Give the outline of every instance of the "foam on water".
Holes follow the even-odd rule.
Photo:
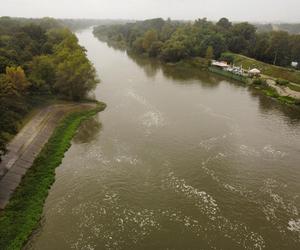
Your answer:
[[[118,155],[120,156],[115,156],[114,159],[116,162],[121,163],[128,163],[132,165],[137,165],[138,163],[138,159],[134,157],[127,155]]]
[[[300,242],[300,231],[296,229],[300,220],[299,215],[298,209],[294,203],[294,201],[285,199],[277,193],[276,194],[276,189],[281,188],[279,189],[283,189],[287,186],[273,179],[266,179],[263,185],[260,189],[261,193],[265,195],[263,199],[257,201],[262,208],[267,220],[279,231],[280,231],[283,237],[289,237],[291,240]],[[292,231],[297,233],[297,238],[292,238],[294,237],[287,232]],[[283,222],[286,221],[286,224]]]
[[[288,224],[288,230],[295,232],[298,232],[299,234],[300,230],[300,219],[293,220],[293,219],[289,221]]]
[[[252,156],[259,157],[261,155],[259,151],[258,151],[253,147],[252,147],[245,145],[241,145],[240,148],[240,153],[247,156]]]
[[[146,132],[147,134],[151,134],[150,128],[156,128],[161,127],[165,125],[165,119],[163,115],[155,106],[150,103],[142,96],[136,93],[134,90],[130,89],[127,94],[139,103],[146,107],[147,111],[142,115],[139,118],[140,121],[142,125],[146,128]]]
[[[263,149],[262,151],[266,154],[273,157],[283,158],[284,157],[288,154],[287,153],[277,150],[276,150],[271,146],[273,145],[266,145]]]
[[[194,202],[195,207],[197,207],[201,213],[201,214],[206,216],[208,220],[208,228],[213,231],[224,234],[223,236],[230,239],[235,243],[239,245],[245,249],[263,249],[265,246],[264,240],[262,236],[254,232],[250,231],[244,224],[232,222],[228,219],[223,216],[222,215],[220,208],[219,208],[215,199],[205,191],[200,191],[190,185],[186,184],[185,179],[180,179],[175,176],[172,171],[164,181],[164,186],[183,196],[190,201]]]
[[[233,122],[235,122],[235,121],[232,117],[224,115],[225,114],[216,113],[212,108],[207,106],[204,104],[198,103],[197,105],[206,113],[210,115],[211,116],[212,116],[226,120]]]
[[[139,95],[132,89],[130,89],[127,94],[130,97],[134,99],[141,104],[147,106],[149,106],[149,104],[144,97],[143,97]]]
[[[162,114],[160,113],[162,112],[154,111],[149,111],[140,117],[141,122],[146,128],[157,127],[155,128],[160,127],[164,125],[164,119]]]
[[[259,192],[254,192],[243,187],[227,183],[223,180],[221,180],[217,173],[214,170],[210,169],[210,165],[213,161],[217,161],[228,156],[223,153],[219,153],[209,157],[204,161],[202,163],[202,168],[205,174],[206,174],[219,185],[230,192],[238,194],[257,206],[258,210],[262,211],[266,219],[273,227],[279,231],[284,238],[288,237],[291,241],[300,241],[300,234],[297,230],[297,224],[289,222],[297,222],[299,219],[299,213],[294,201],[289,199],[284,198],[275,191],[278,190],[282,190],[286,188],[288,184],[280,183],[273,179],[265,179],[260,188],[259,187]],[[242,147],[246,155],[256,156],[261,155],[263,151],[259,152],[250,147]],[[283,157],[283,154],[272,150],[271,158],[278,157]],[[296,237],[288,233],[288,231],[292,231],[298,234]],[[286,224],[282,223],[286,220]],[[284,225],[289,225],[288,227]]]
[[[135,209],[124,206],[120,200],[118,193],[106,192],[106,193],[102,200],[98,201],[88,202],[80,204],[72,210],[73,215],[79,215],[81,219],[77,226],[81,236],[76,241],[71,243],[73,249],[96,249],[97,245],[97,242],[102,241],[106,249],[123,249],[128,244],[135,244],[149,235],[154,230],[158,230],[160,226],[156,219],[153,211],[146,209]]]

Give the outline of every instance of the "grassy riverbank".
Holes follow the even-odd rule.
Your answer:
[[[16,191],[4,211],[1,211],[0,218],[0,250],[10,250],[21,249],[33,231],[38,226],[43,210],[44,202],[48,195],[48,191],[55,179],[55,169],[60,165],[65,153],[71,145],[70,143],[82,121],[87,119],[104,110],[106,106],[104,103],[97,103],[96,107],[88,110],[80,111],[71,114],[64,118],[56,129],[51,137],[39,155],[35,160],[32,167],[28,171],[23,179],[21,184]]]
[[[251,68],[257,68],[261,70],[262,74],[270,76],[274,78],[278,78],[285,79],[291,82],[298,84],[300,84],[300,72],[299,70],[283,67],[281,67],[265,63],[239,54],[229,53],[224,53],[228,56],[232,57],[233,59],[233,63],[237,66],[241,66],[246,69]]]

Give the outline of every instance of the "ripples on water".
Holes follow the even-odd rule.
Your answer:
[[[224,249],[228,250],[255,249],[281,250],[300,249],[299,193],[297,179],[299,172],[297,150],[299,134],[296,120],[289,123],[274,106],[257,99],[244,89],[211,76],[199,79],[191,76],[192,70],[185,74],[180,71],[180,78],[172,71],[164,75],[157,65],[154,75],[148,76],[143,71],[144,62],[148,68],[147,60],[142,60],[138,66],[124,53],[114,51],[97,41],[88,31],[80,38],[97,65],[104,84],[98,88],[104,100],[109,102],[107,110],[100,114],[101,124],[97,119],[84,124],[57,173],[57,180],[46,203],[44,223],[40,232],[32,242],[32,249],[96,249]],[[115,73],[111,67],[120,64]]]

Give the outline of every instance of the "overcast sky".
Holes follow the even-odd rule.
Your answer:
[[[300,0],[0,0],[0,16],[38,17],[48,16],[58,18],[109,18],[114,19],[118,18],[123,19],[142,19],[158,17],[177,19],[195,19],[201,17],[206,17],[211,20],[216,20],[224,16],[236,21],[244,20],[251,21],[275,21],[300,22]]]

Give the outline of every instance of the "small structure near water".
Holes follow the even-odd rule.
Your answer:
[[[228,72],[229,72],[235,75],[246,77],[259,77],[261,73],[261,71],[255,68],[247,70],[244,70],[242,66],[238,66],[232,65],[227,64],[227,62],[214,60],[211,62],[211,66],[222,70]]]
[[[261,71],[255,68],[253,69],[252,69],[248,71],[248,75],[251,77],[259,77],[261,73]]]
[[[229,68],[231,66],[226,63],[228,62],[220,61],[221,62],[213,60],[211,64],[211,66],[213,66],[224,70],[225,69]]]
[[[299,65],[299,63],[297,62],[291,62],[291,66],[295,68],[297,68]]]

